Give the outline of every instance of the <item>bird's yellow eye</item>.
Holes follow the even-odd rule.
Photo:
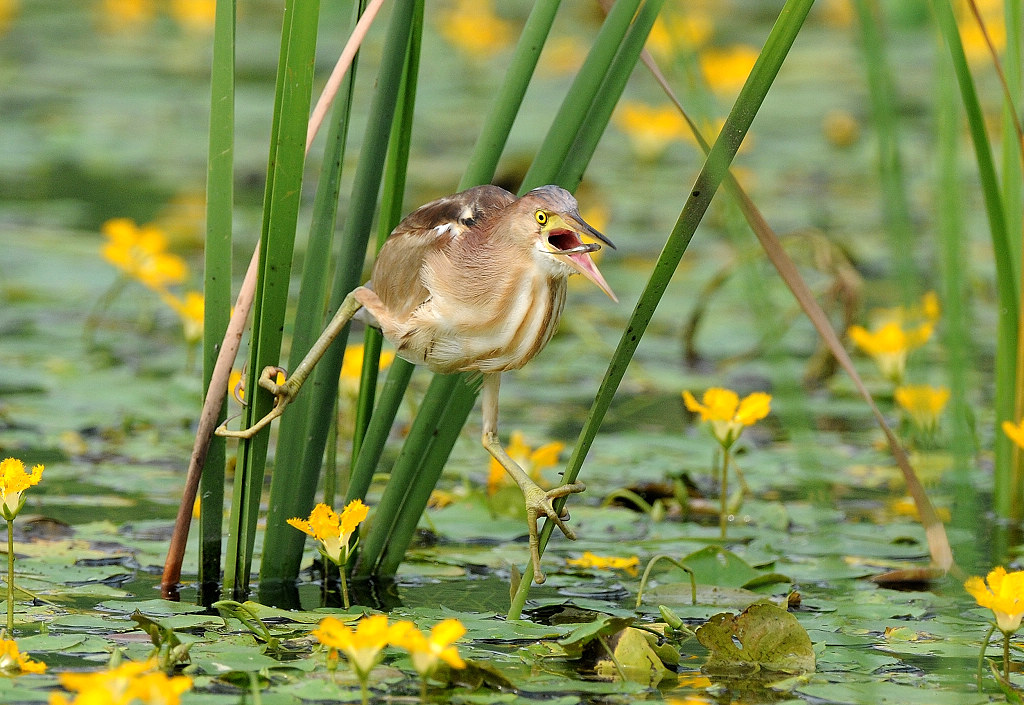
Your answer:
[[[538,224],[543,225],[547,223],[548,218],[545,212],[541,210],[537,210],[535,214],[535,218]]]

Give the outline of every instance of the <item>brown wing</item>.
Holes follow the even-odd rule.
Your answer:
[[[378,255],[369,287],[373,289],[394,318],[402,320],[430,296],[422,282],[421,271],[425,260],[429,254],[445,246],[468,229],[482,222],[516,200],[512,194],[498,186],[486,185],[472,188],[450,196],[443,197],[422,206],[406,216],[391,234]]]

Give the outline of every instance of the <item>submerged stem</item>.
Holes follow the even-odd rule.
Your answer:
[[[1003,635],[1003,676],[1006,681],[1009,682],[1009,664],[1010,632],[1004,630]]]
[[[725,539],[727,534],[728,512],[728,469],[730,454],[729,448],[723,446],[723,455],[721,471],[720,492],[720,528],[721,538]]]
[[[13,520],[7,520],[8,550],[8,568],[7,591],[7,632],[13,639],[14,621],[14,563],[15,559],[14,550]]]

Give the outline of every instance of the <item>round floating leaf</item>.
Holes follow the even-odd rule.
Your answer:
[[[725,613],[717,614],[696,630],[697,640],[710,651],[709,659],[703,669],[709,673],[730,674],[749,674],[765,671],[794,674],[815,672],[815,656],[809,635],[792,614],[770,603],[756,603],[737,615]]]

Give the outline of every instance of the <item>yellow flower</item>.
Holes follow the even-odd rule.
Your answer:
[[[390,641],[391,633],[386,615],[376,615],[360,619],[355,631],[333,616],[325,617],[312,634],[319,642],[333,651],[344,653],[350,664],[360,677],[365,677],[376,664],[381,651]]]
[[[50,695],[50,705],[124,705],[140,703],[144,705],[178,705],[181,694],[191,689],[193,680],[186,676],[168,676],[159,670],[156,658],[143,662],[126,662],[114,668],[94,673],[63,673],[58,676],[61,684],[65,689],[77,692],[73,701],[69,701],[63,694],[54,693]]]
[[[826,26],[835,27],[849,27],[853,22],[855,18],[855,12],[851,0],[826,0],[822,3],[818,3],[823,20]]]
[[[340,374],[340,381],[345,390],[357,394],[364,362],[365,346],[361,343],[347,346]],[[380,353],[378,366],[379,372],[386,369],[394,362],[395,355],[394,351],[385,350]]]
[[[216,5],[216,0],[172,0],[170,7],[170,13],[175,20],[188,31],[202,32],[212,29],[214,25]]]
[[[723,447],[728,448],[738,439],[744,427],[749,426],[766,417],[770,410],[771,395],[763,392],[755,392],[747,396],[741,401],[734,391],[721,388],[709,388],[703,395],[701,403],[687,390],[682,393],[685,405],[689,411],[700,414],[702,422],[707,421],[711,423],[712,433]]]
[[[183,335],[187,343],[192,344],[196,343],[202,339],[204,326],[205,299],[201,293],[196,291],[188,291],[183,299],[176,296],[162,289],[160,295],[167,305],[178,314],[183,326]]]
[[[895,383],[899,383],[902,379],[905,369],[907,356],[910,351],[921,346],[930,339],[934,329],[934,323],[926,322],[911,330],[906,330],[897,322],[891,321],[871,332],[859,325],[850,326],[847,334],[860,349],[873,358],[884,376]]]
[[[510,23],[495,15],[492,0],[458,0],[454,9],[440,13],[439,28],[443,37],[457,48],[476,58],[486,58],[495,54],[512,42],[514,32]]]
[[[1024,448],[1024,418],[1020,423],[1016,424],[1009,421],[1004,421],[1002,424],[1002,428],[1005,434],[1019,447]]]
[[[517,430],[513,432],[506,450],[509,456],[527,472],[534,481],[540,484],[541,472],[558,464],[558,457],[565,446],[563,442],[554,442],[548,443],[533,450],[526,443],[523,433]],[[492,458],[489,465],[489,471],[487,483],[487,494],[492,497],[504,482],[509,481],[508,474],[498,461]]]
[[[155,670],[139,676],[132,685],[131,690],[134,700],[149,705],[179,705],[181,694],[190,690],[193,684],[191,678],[187,676],[167,676],[163,671]]]
[[[346,506],[340,515],[324,503],[317,504],[312,511],[308,520],[296,518],[287,519],[287,523],[320,541],[323,554],[336,564],[343,565],[348,562],[352,548],[349,544],[352,534],[368,513],[368,508],[360,499],[354,499]]]
[[[991,62],[992,58],[991,52],[976,18],[966,0],[960,0],[955,7],[960,36],[967,59],[972,62]],[[1002,54],[1006,46],[1006,33],[1005,18],[1002,0],[974,0],[989,37],[998,53]]]
[[[919,308],[918,313],[923,319],[932,323],[936,323],[940,317],[941,313],[941,308],[938,296],[935,291],[929,291],[924,294]]]
[[[5,519],[12,520],[20,510],[23,503],[22,494],[27,488],[40,482],[44,466],[40,464],[35,465],[30,472],[26,471],[24,463],[20,460],[12,458],[8,458],[0,462],[0,499],[2,499],[2,513]]]
[[[414,668],[425,678],[432,673],[441,660],[453,668],[463,669],[466,665],[453,643],[465,634],[466,630],[458,619],[446,619],[434,626],[428,639],[411,621],[401,621],[392,626],[391,643],[409,651]]]
[[[622,570],[632,576],[636,576],[638,572],[639,562],[639,558],[636,556],[628,557],[598,556],[589,551],[585,551],[580,558],[566,558],[567,565],[587,569],[593,568],[598,569],[617,569]]]
[[[636,155],[642,159],[653,160],[661,156],[672,142],[691,140],[691,133],[686,122],[675,107],[667,104],[656,107],[635,101],[623,101],[614,116],[614,123],[627,135],[631,147]]]
[[[153,0],[102,0],[101,9],[103,15],[102,22],[103,28],[108,31],[136,29],[141,25],[150,23],[155,15],[155,6]]]
[[[998,628],[1005,633],[1011,633],[1019,629],[1024,611],[1024,571],[1007,572],[1003,567],[997,567],[988,574],[985,581],[976,576],[969,578],[965,583],[965,588],[980,606],[991,609],[995,615]]]
[[[108,240],[101,250],[102,256],[108,261],[127,275],[138,280],[146,286],[158,290],[184,281],[187,275],[187,266],[180,257],[166,252],[167,242],[166,237],[160,229],[151,225],[139,227],[132,220],[124,218],[110,219],[102,225],[102,231]]]
[[[702,12],[685,15],[665,9],[657,18],[649,34],[645,47],[657,58],[662,61],[671,61],[682,49],[699,47],[709,39],[713,30],[713,24],[709,16]]]
[[[19,7],[18,0],[0,0],[0,36],[4,35],[8,31],[13,20],[18,11]]]
[[[439,489],[434,489],[429,496],[428,501],[428,507],[432,509],[442,509],[454,503],[456,499],[456,495],[452,492]]]
[[[950,398],[950,389],[943,387],[934,387],[926,385],[906,385],[895,388],[894,397],[898,405],[906,411],[917,426],[921,429],[927,431],[933,430],[937,426],[938,418]]]
[[[846,110],[834,109],[825,114],[822,124],[822,130],[828,142],[834,146],[841,148],[849,147],[860,138],[860,125],[856,117]]]
[[[727,94],[738,92],[746,80],[759,54],[757,50],[752,47],[744,45],[738,45],[724,49],[707,49],[701,52],[699,59],[700,69],[707,84],[715,92]]]
[[[28,673],[33,674],[45,673],[46,663],[34,661],[26,654],[20,653],[16,641],[11,639],[0,639],[0,676],[15,676]]]
[[[549,38],[545,45],[538,64],[538,72],[546,76],[563,76],[573,74],[580,68],[587,53],[588,47],[576,36],[558,36]],[[599,231],[603,232],[599,227],[593,226]]]

